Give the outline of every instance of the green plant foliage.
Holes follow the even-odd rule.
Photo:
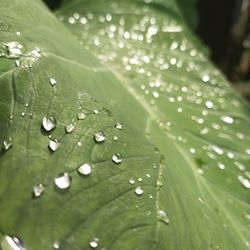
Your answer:
[[[208,60],[205,49],[188,29],[175,1],[105,0],[81,0],[65,1],[54,15],[39,0],[0,0],[0,140],[2,147],[0,158],[0,248],[4,250],[19,249],[36,250],[55,249],[72,250],[89,249],[124,250],[209,249],[244,250],[250,247],[249,222],[250,215],[249,202],[250,174],[250,108],[239,95],[235,93],[221,73]]]

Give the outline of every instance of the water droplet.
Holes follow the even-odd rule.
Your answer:
[[[4,237],[4,240],[12,250],[25,250],[24,246],[21,240],[17,237],[12,237],[7,235],[7,236]],[[3,242],[0,246],[0,247],[4,245],[3,244],[5,245]]]
[[[231,124],[235,121],[234,120],[232,117],[228,116],[222,116],[221,119],[223,121],[226,123]]]
[[[77,170],[80,174],[87,176],[87,175],[91,174],[92,170],[92,168],[89,164],[85,163],[81,165]]]
[[[225,165],[222,163],[218,162],[218,165],[219,169],[224,170],[225,169]]]
[[[52,117],[44,117],[42,121],[42,125],[43,127],[46,131],[50,131],[56,127],[56,122],[54,118]]]
[[[53,242],[53,248],[55,249],[59,249],[60,247],[60,242],[57,240]]]
[[[85,119],[86,117],[86,116],[83,112],[79,112],[77,116],[78,119],[81,120]]]
[[[68,133],[72,133],[75,129],[74,123],[73,125],[72,123],[65,126],[65,131]]]
[[[45,188],[42,184],[38,184],[40,185],[34,186],[33,191],[33,193],[36,198],[40,197],[43,193],[45,189]]]
[[[135,184],[135,181],[132,177],[129,181],[129,182],[131,185]]]
[[[206,101],[205,105],[208,109],[212,109],[214,105],[212,101]]]
[[[97,248],[98,246],[99,239],[98,238],[94,238],[93,240],[89,242],[89,246],[92,248]]]
[[[113,140],[116,141],[118,140],[118,137],[117,136],[113,136]]]
[[[162,210],[158,210],[157,215],[158,220],[165,223],[165,224],[169,224],[170,222],[169,217],[168,217],[166,212]]]
[[[3,45],[7,48],[9,57],[14,58],[19,58],[23,53],[22,48],[23,50],[23,44],[22,46],[19,42],[13,41],[14,42],[10,42]]]
[[[24,117],[25,117],[25,112],[21,112],[21,116]]]
[[[49,145],[50,150],[52,150],[54,152],[59,148],[60,144],[58,140],[56,139],[52,140],[51,138],[49,141],[48,147]]]
[[[244,187],[247,189],[249,189],[250,187],[250,181],[246,178],[242,176],[238,176],[238,179],[243,186]]]
[[[116,123],[115,126],[116,129],[121,130],[122,130],[122,126],[123,127],[121,123]]]
[[[138,186],[134,191],[136,195],[141,196],[143,193],[144,192],[141,186]]]
[[[100,112],[96,109],[94,109],[93,112],[94,114],[98,114]]]
[[[56,83],[56,79],[53,77],[52,76],[49,80],[50,83],[53,87]]]
[[[16,67],[19,67],[21,64],[21,62],[18,58],[15,62]]]
[[[3,147],[5,151],[9,150],[12,146],[13,145],[12,140],[11,138],[6,139],[8,140],[3,141]]]
[[[65,173],[61,174],[54,179],[54,182],[56,186],[60,189],[66,189],[70,187],[71,183],[71,177],[67,174],[69,173]]]
[[[104,132],[98,132],[94,134],[94,138],[96,142],[103,142],[105,139],[106,138],[104,134],[102,133]]]
[[[122,158],[120,154],[118,152],[116,155],[115,153],[112,157],[112,161],[117,164],[121,163],[122,162]]]
[[[237,161],[235,161],[234,164],[240,171],[245,171],[246,169],[246,167],[241,163]]]

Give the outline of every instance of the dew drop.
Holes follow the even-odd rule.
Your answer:
[[[170,222],[169,217],[168,217],[166,212],[163,210],[158,210],[157,215],[158,220],[168,225]]]
[[[23,53],[22,48],[23,50],[23,44],[22,46],[19,42],[13,41],[14,42],[10,42],[3,45],[7,48],[9,57],[14,58],[19,58]]]
[[[104,134],[102,133],[104,132],[98,132],[94,134],[94,138],[96,142],[103,142],[106,138]]]
[[[60,242],[57,240],[53,242],[53,248],[55,249],[59,249],[60,247]]]
[[[52,140],[51,138],[49,141],[48,147],[49,145],[49,149],[53,151],[54,152],[59,148],[60,144],[58,140],[56,139]]]
[[[122,126],[123,127],[121,123],[116,123],[115,126],[116,129],[121,130],[122,130]]]
[[[53,87],[56,83],[56,79],[53,77],[52,76],[49,80],[50,83]]]
[[[138,186],[134,191],[137,196],[141,196],[143,193],[144,192],[141,186]]]
[[[214,105],[212,101],[206,101],[205,105],[208,109],[212,109]]]
[[[250,181],[246,178],[242,176],[238,176],[238,179],[244,188],[245,187],[247,189],[249,189],[250,187]]]
[[[223,121],[226,123],[231,124],[235,121],[234,120],[232,117],[228,116],[222,116],[221,119]]]
[[[98,246],[99,239],[98,238],[94,238],[93,240],[89,242],[89,246],[92,248],[97,248]]]
[[[86,118],[86,116],[83,112],[79,112],[77,116],[78,120],[82,120]]]
[[[50,131],[56,127],[56,122],[54,118],[52,117],[44,117],[42,121],[42,125],[43,127],[46,131]]]
[[[122,162],[122,158],[120,154],[118,152],[116,155],[115,153],[112,157],[112,161],[117,164],[121,163]]]
[[[116,141],[118,140],[118,137],[117,136],[113,136],[113,140]]]
[[[45,189],[45,187],[41,184],[34,186],[33,191],[34,197],[38,198],[39,197],[42,195]]]
[[[71,123],[71,124],[66,125],[65,127],[65,131],[68,133],[72,133],[75,129],[75,125]]]
[[[61,174],[54,179],[54,182],[57,188],[58,187],[60,189],[66,189],[70,187],[71,183],[71,178],[68,173],[65,173]]]
[[[98,114],[100,112],[96,109],[94,109],[93,112],[94,114]]]
[[[9,150],[12,146],[13,145],[12,140],[9,136],[9,138],[7,140],[3,141],[3,147],[5,151]]]
[[[131,185],[135,184],[135,181],[132,177],[129,181],[129,182]]]
[[[80,174],[85,176],[90,175],[92,171],[92,167],[87,163],[85,163],[81,165],[77,170]]]
[[[4,237],[4,240],[5,241],[1,243],[0,248],[2,245],[2,248],[5,244],[4,242],[6,242],[10,248],[10,249],[15,250],[25,250],[24,246],[21,240],[17,237],[12,237],[7,235],[7,236]]]

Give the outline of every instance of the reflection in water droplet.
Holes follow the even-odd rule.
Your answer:
[[[104,132],[98,132],[94,134],[94,138],[96,142],[103,142],[105,139],[106,138],[104,134],[102,133]]]
[[[49,79],[50,84],[53,86],[56,84],[56,79],[52,77]]]
[[[56,122],[54,118],[52,117],[44,117],[42,121],[42,125],[43,127],[46,131],[50,131],[56,127]]]
[[[82,120],[86,118],[86,116],[83,112],[79,112],[81,113],[78,113],[77,118],[80,120]]]
[[[222,116],[221,119],[223,121],[226,123],[231,124],[235,121],[234,120],[232,117],[228,116]]]
[[[33,191],[33,193],[36,198],[40,197],[43,193],[45,189],[43,185],[42,184],[38,184],[40,185],[34,186]]]
[[[250,181],[246,178],[242,176],[238,176],[238,179],[244,188],[245,187],[247,189],[249,189],[250,187]]]
[[[92,248],[97,248],[98,246],[99,239],[98,238],[94,238],[93,240],[89,242],[89,246]]]
[[[87,176],[87,175],[91,174],[92,170],[92,168],[89,164],[85,163],[81,165],[77,170],[80,174]]]
[[[121,163],[122,162],[122,158],[120,154],[118,152],[116,155],[115,153],[112,157],[112,161],[117,164]]]
[[[166,223],[164,224],[169,224],[170,222],[169,217],[168,217],[166,212],[162,210],[158,210],[157,215],[157,219],[160,221]]]
[[[49,145],[48,145],[51,151],[52,150],[54,152],[59,148],[60,144],[58,140],[57,139],[51,140],[50,138],[49,143]]]
[[[3,147],[5,151],[9,150],[12,146],[13,145],[12,140],[11,138],[6,139],[8,140],[3,141]]]
[[[134,191],[137,196],[141,196],[143,193],[144,192],[141,186],[138,186]]]
[[[120,123],[116,123],[115,126],[116,129],[121,130],[122,128],[122,124]]]
[[[65,126],[65,131],[68,133],[72,133],[75,129],[74,123],[73,125],[72,123]]]
[[[54,182],[56,186],[60,189],[66,189],[70,187],[71,183],[71,177],[67,174],[69,173],[65,173],[61,174],[54,179]]]
[[[25,250],[24,246],[22,242],[19,238],[15,237],[12,237],[7,235],[7,236],[4,237],[4,240],[12,250]],[[2,244],[0,245],[1,247],[2,245]]]

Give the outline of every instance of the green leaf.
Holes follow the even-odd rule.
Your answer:
[[[18,237],[27,249],[99,249],[143,250],[152,249],[249,249],[249,228],[250,114],[249,107],[239,95],[235,93],[221,73],[209,62],[204,48],[189,30],[179,12],[175,1],[117,1],[85,0],[65,1],[56,14],[61,23],[37,0],[8,1],[2,0],[0,4],[0,42],[2,55],[0,59],[0,121],[2,150],[0,158],[0,246],[6,250],[12,237]],[[91,174],[86,174],[89,168],[85,164],[80,174],[78,168],[86,163],[91,166]],[[56,179],[61,173],[65,173],[63,183]],[[49,140],[54,140],[51,147],[54,151],[48,148]],[[32,191],[35,186],[37,198]]]

